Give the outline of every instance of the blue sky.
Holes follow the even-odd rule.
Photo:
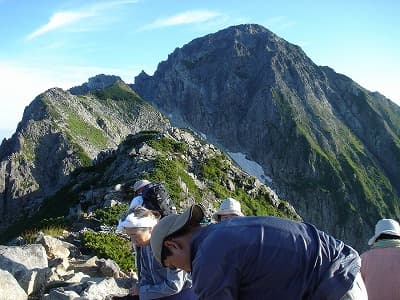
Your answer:
[[[318,0],[257,0],[249,1],[223,0],[203,1],[179,0],[111,0],[107,1],[73,0],[0,0],[0,138],[11,136],[22,117],[23,109],[39,94],[49,88],[57,86],[66,89],[86,82],[88,78],[101,73],[119,75],[125,82],[132,83],[141,69],[152,75],[160,61],[166,60],[169,53],[194,39],[230,26],[245,23],[256,23],[264,26],[291,43],[299,45],[316,64],[330,66],[338,72],[347,75],[364,87],[372,91],[378,91],[400,105],[400,33],[400,0],[338,0],[332,1]]]

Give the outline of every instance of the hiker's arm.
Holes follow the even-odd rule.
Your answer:
[[[238,291],[240,284],[239,275],[241,271],[231,264],[225,263],[216,264],[208,263],[203,263],[196,272],[192,274],[193,286],[199,300],[228,300],[239,299]]]
[[[187,280],[187,274],[182,271],[172,270],[165,268],[152,270],[154,271],[153,277],[158,277],[158,283],[156,284],[149,282],[151,281],[143,280],[141,282],[139,295],[141,299],[154,299],[161,298],[176,294],[180,292],[184,286]]]

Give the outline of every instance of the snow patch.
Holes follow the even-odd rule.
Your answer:
[[[205,140],[207,140],[207,138],[206,134],[205,134],[201,132],[198,134]]]
[[[257,163],[253,161],[247,159],[245,154],[238,152],[239,153],[228,152],[229,156],[245,171],[249,174],[259,179],[261,182],[266,183],[272,183],[272,178],[266,175],[265,174],[263,168]]]

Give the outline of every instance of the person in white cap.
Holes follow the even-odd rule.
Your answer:
[[[361,269],[361,273],[367,289],[369,298],[371,300],[396,300],[400,299],[400,226],[398,222],[392,219],[380,219],[375,226],[375,234],[367,243],[373,248],[361,255],[362,262]]]
[[[153,228],[157,223],[160,216],[157,212],[152,211],[140,206],[138,206],[128,212],[128,215],[120,220],[116,232],[124,230],[129,236],[135,247],[136,257],[136,262],[139,280],[137,285],[130,290],[130,295],[129,299],[158,299],[181,300],[196,300],[195,294],[191,288],[192,282],[189,274],[181,270],[171,270],[163,267],[154,257],[151,248],[149,244]]]
[[[133,208],[137,206],[142,206],[143,204],[142,192],[145,187],[151,183],[150,181],[146,180],[138,180],[140,181],[136,181],[133,187],[134,189],[134,193],[135,193],[134,197],[131,201],[129,208]]]
[[[222,200],[220,207],[217,212],[216,211],[213,215],[213,219],[217,222],[223,221],[237,216],[243,216],[243,214],[241,210],[241,206],[240,202],[232,198],[227,198]]]

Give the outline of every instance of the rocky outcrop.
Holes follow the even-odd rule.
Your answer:
[[[68,182],[71,174],[76,168],[92,165],[92,161],[101,153],[111,153],[127,135],[144,130],[164,130],[170,126],[168,120],[141,98],[118,78],[98,76],[89,80],[89,93],[77,96],[58,88],[51,89],[38,96],[25,110],[23,118],[19,124],[16,132],[9,140],[4,140],[0,147],[0,232],[23,217],[28,218],[36,214],[41,205],[46,198],[52,195]]]
[[[176,207],[181,211],[195,202],[201,202],[210,215],[215,211],[221,198],[229,196],[236,197],[240,201],[246,214],[253,215],[267,212],[299,220],[301,219],[293,207],[279,197],[267,186],[241,169],[227,156],[216,147],[190,132],[176,128],[171,128],[167,131],[162,133],[153,133],[145,132],[128,136],[108,160],[97,166],[101,173],[95,169],[81,172],[76,180],[77,184],[71,188],[75,191],[79,190],[79,186],[86,186],[85,181],[97,177],[96,184],[92,185],[91,190],[81,189],[81,207],[87,206],[89,211],[94,211],[98,208],[109,205],[110,200],[114,200],[119,203],[131,201],[133,194],[132,187],[134,182],[144,176],[164,183],[169,191]],[[261,208],[258,212],[256,207]]]
[[[0,246],[0,299],[27,299],[28,295],[34,299],[74,299],[78,297],[85,297],[85,299],[109,299],[113,296],[124,296],[128,294],[130,289],[135,283],[136,279],[120,272],[118,265],[114,261],[80,255],[75,257],[54,258],[54,251],[50,249],[45,250],[42,245],[34,244],[22,246]],[[39,238],[43,241],[52,240],[52,244],[58,244],[58,252],[64,253],[69,252],[67,242],[50,236],[43,235]]]
[[[353,245],[358,249],[364,249],[377,219],[384,217],[399,218],[400,169],[395,167],[400,165],[400,108],[389,100],[376,93],[371,93],[344,76],[328,68],[315,65],[298,46],[291,44],[259,25],[247,24],[228,28],[195,40],[171,53],[166,61],[161,62],[153,76],[142,73],[136,77],[133,87],[142,97],[152,103],[171,119],[174,125],[191,128],[228,152],[241,153],[262,166],[265,176],[281,198],[287,199],[306,220]]]
[[[117,252],[122,246],[113,249],[105,237],[115,236],[115,223],[126,210],[133,194],[132,186],[137,179],[146,177],[152,181],[162,181],[169,192],[177,209],[181,211],[194,203],[203,203],[209,218],[217,207],[222,197],[233,196],[242,203],[242,210],[248,215],[276,215],[297,220],[301,219],[292,206],[282,200],[268,187],[242,170],[227,156],[214,146],[187,130],[172,128],[164,132],[151,132],[147,131],[128,136],[113,153],[93,166],[81,169],[72,176],[68,188],[62,189],[62,194],[67,200],[79,193],[79,203],[71,203],[70,215],[66,216],[68,220],[68,230],[56,237],[40,233],[28,235],[36,244],[25,245],[26,241],[23,237],[14,238],[8,246],[0,246],[0,269],[8,272],[14,276],[14,280],[8,276],[1,280],[17,284],[33,299],[73,299],[80,297],[87,299],[109,299],[113,296],[124,296],[135,283],[137,276],[131,270],[131,265],[122,269],[116,262],[125,252]],[[63,217],[62,212],[58,216],[53,209],[50,214],[44,206],[39,212],[43,218],[53,217]],[[99,258],[90,252],[100,244],[111,251],[100,251]],[[32,227],[36,227],[35,219],[26,219],[26,228],[32,234]],[[93,238],[85,241],[85,236],[101,234],[97,244]],[[48,205],[60,206],[59,198],[55,197]],[[113,208],[123,208],[112,215],[114,223],[110,221]],[[123,237],[119,232],[119,238],[127,242]],[[47,223],[50,227],[58,225]],[[128,254],[130,249],[128,242]]]
[[[122,81],[121,80],[120,76],[99,74],[93,77],[89,78],[87,83],[85,83],[80,86],[76,86],[70,89],[69,90],[70,93],[74,95],[84,95],[97,90],[101,90],[112,85],[118,81]]]
[[[34,244],[20,247],[16,246],[12,247],[0,246],[0,269],[7,271],[12,274],[26,293],[28,295],[40,290],[45,283],[48,271],[48,263],[46,253],[43,246]]]

